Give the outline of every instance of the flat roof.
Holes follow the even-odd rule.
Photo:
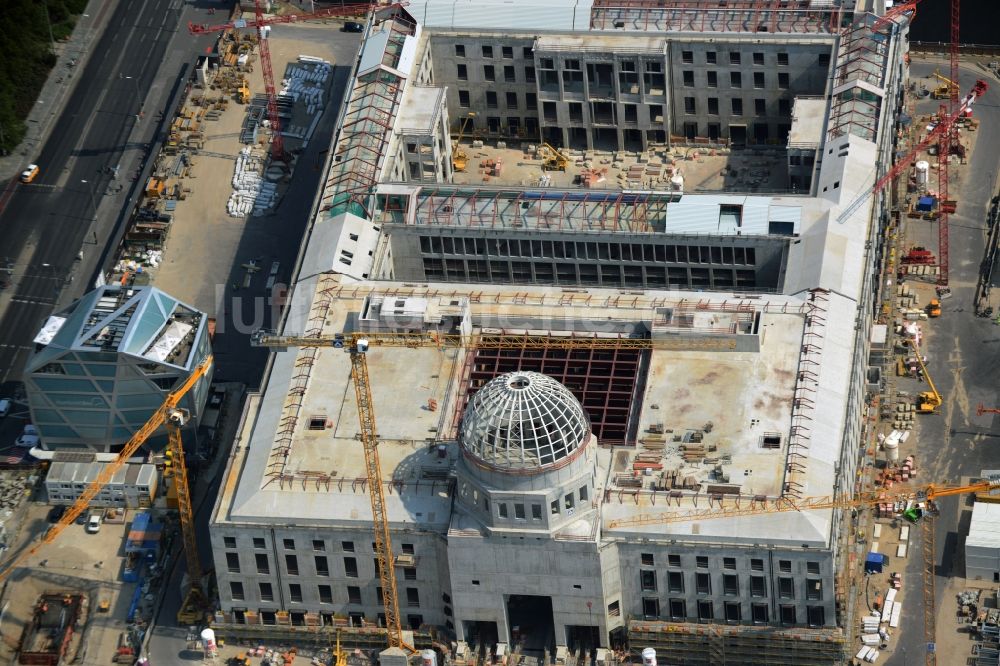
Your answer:
[[[317,313],[305,303],[324,303],[322,335],[354,330],[368,297],[381,296],[402,306],[387,309],[421,321],[419,310],[428,305],[424,321],[439,319],[439,310],[466,307],[474,330],[516,321],[520,331],[588,330],[581,322],[611,322],[609,328],[658,331],[652,320],[667,307],[691,312],[689,329],[724,343],[692,343],[693,349],[656,349],[650,352],[648,376],[638,410],[637,445],[600,449],[597,477],[599,483],[605,532],[681,535],[714,540],[739,540],[747,524],[756,538],[818,544],[827,542],[832,512],[772,516],[706,521],[703,529],[680,523],[638,528],[612,528],[609,521],[643,515],[657,508],[658,485],[670,469],[689,484],[685,506],[723,485],[744,497],[781,495],[792,445],[793,402],[809,306],[803,298],[775,296],[747,300],[731,295],[657,291],[626,297],[618,290],[491,286],[420,288],[393,282],[342,283],[339,276],[328,275],[306,279],[294,293],[291,311],[307,313],[288,322],[286,334],[303,333]],[[240,446],[226,473],[214,522],[345,524],[368,521],[370,510],[349,355],[339,348],[277,350],[262,394],[249,400]],[[451,470],[459,454],[455,438],[466,389],[467,350],[375,347],[366,356],[380,439],[380,456],[391,524],[445,531],[451,514]],[[833,490],[835,460],[839,459],[843,412],[814,420],[809,461],[798,469],[796,483],[807,496],[828,493]],[[620,474],[634,479],[633,464],[652,456],[659,467],[635,484],[620,482]],[[847,370],[810,378],[822,396],[824,381],[844,384],[829,393],[846,393]],[[833,346],[832,366],[848,367],[849,345]],[[724,341],[744,336],[735,349]],[[534,330],[525,322],[539,322]]]
[[[966,548],[979,548],[1000,549],[1000,504],[989,502],[976,502],[974,505],[968,535],[966,539]]]
[[[438,87],[413,85],[408,87],[401,103],[397,120],[397,124],[402,134],[415,133],[426,133],[433,132],[440,113],[446,88]]]
[[[798,314],[764,313],[760,325],[761,348],[758,352],[679,351],[653,351],[640,415],[638,451],[643,452],[645,444],[661,456],[662,469],[642,478],[644,487],[651,488],[668,470],[701,483],[738,486],[748,495],[780,496],[783,482],[799,349],[802,343],[803,317]],[[695,464],[687,463],[683,454],[686,446],[689,451],[704,451]],[[705,458],[717,460],[715,464],[704,465]],[[690,442],[692,433],[697,433],[698,443]]]
[[[824,127],[827,115],[828,101],[821,97],[796,97],[793,104],[792,117],[792,123],[787,142],[789,147],[818,147],[823,143],[824,135]]]

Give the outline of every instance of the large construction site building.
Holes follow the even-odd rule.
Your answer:
[[[878,297],[884,201],[872,185],[891,163],[906,71],[906,24],[881,20],[851,0],[785,2],[493,1],[471,4],[426,0],[380,11],[367,27],[281,330],[283,335],[331,337],[350,331],[508,332],[536,336],[534,343],[500,349],[372,347],[367,354],[403,622],[422,636],[433,630],[471,648],[509,642],[521,651],[619,647],[663,649],[670,663],[837,663],[847,650],[856,554],[842,537],[851,515],[822,510],[668,522],[663,516],[709,506],[720,497],[745,501],[853,494],[864,428],[870,331]],[[333,626],[361,633],[383,621],[366,474],[349,356],[343,349],[306,347],[275,351],[260,392],[250,396],[210,524],[221,608],[218,625],[308,634]],[[588,177],[603,164],[622,175],[584,187],[554,183],[532,149],[547,143]],[[566,336],[622,339],[620,347],[566,350]],[[717,187],[692,181],[698,158],[729,174]],[[499,169],[495,156],[514,145],[526,156],[517,168]],[[644,350],[627,343],[639,337],[656,343]],[[458,151],[471,163],[456,173]]]

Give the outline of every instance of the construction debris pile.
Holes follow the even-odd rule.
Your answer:
[[[994,608],[984,608],[980,601],[978,591],[967,591],[960,596],[961,612],[970,622],[974,621],[978,640],[973,650],[975,666],[986,666],[1000,662],[1000,592],[995,593],[994,599],[986,599],[993,602]]]
[[[227,204],[227,212],[231,217],[242,218],[248,215],[261,216],[274,205],[277,199],[277,184],[264,179],[263,171],[266,160],[266,153],[248,146],[241,150],[236,162],[232,183],[233,191]]]
[[[0,472],[0,521],[8,515],[19,506],[30,493],[38,478],[37,474],[26,474],[22,472],[4,470],[6,471]]]

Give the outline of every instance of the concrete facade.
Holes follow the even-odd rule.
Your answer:
[[[686,237],[675,234],[588,234],[586,238],[574,233],[563,233],[392,225],[388,229],[392,268],[387,276],[401,281],[526,284],[636,288],[725,289],[770,292],[781,291],[782,269],[790,238],[778,236]]]
[[[460,122],[470,116],[476,137],[539,140],[558,146],[589,150],[643,150],[668,144],[672,135],[679,142],[783,147],[790,130],[794,96],[824,94],[830,74],[834,43],[828,36],[777,43],[729,36],[710,40],[695,37],[603,36],[583,39],[579,36],[469,33],[434,33],[429,36],[431,59],[437,63],[435,82],[453,91],[448,98],[450,116]]]

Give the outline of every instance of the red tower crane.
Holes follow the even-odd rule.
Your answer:
[[[275,16],[265,19],[263,13],[262,0],[256,0],[254,20],[239,19],[222,24],[213,25],[189,23],[188,27],[191,34],[200,34],[220,32],[230,29],[252,28],[257,30],[262,72],[264,78],[268,115],[272,133],[271,144],[271,159],[284,161],[285,153],[277,102],[277,96],[268,44],[268,26],[275,24],[296,22],[313,19],[340,16],[366,15],[380,5],[373,3],[362,3],[337,6],[306,14]]]
[[[957,141],[956,129],[953,123],[939,137],[938,149],[939,167],[938,171],[939,207],[938,229],[939,237],[939,269],[938,285],[947,286],[949,281],[949,215],[954,212],[949,195],[949,163],[951,150]],[[941,111],[952,117],[959,111],[958,83],[959,79],[960,11],[960,0],[951,0],[951,36],[949,45],[950,79],[955,84],[949,86],[950,94],[947,106],[941,105]]]
[[[880,191],[909,167],[912,161],[920,151],[925,149],[941,137],[951,135],[951,131],[956,120],[971,110],[973,103],[987,91],[988,85],[984,80],[977,80],[972,89],[963,100],[954,113],[945,114],[943,108],[935,126],[922,141],[917,144],[904,156],[898,159],[895,163],[872,187],[861,194],[838,216],[837,221],[841,223],[855,213],[860,206],[874,194]]]

